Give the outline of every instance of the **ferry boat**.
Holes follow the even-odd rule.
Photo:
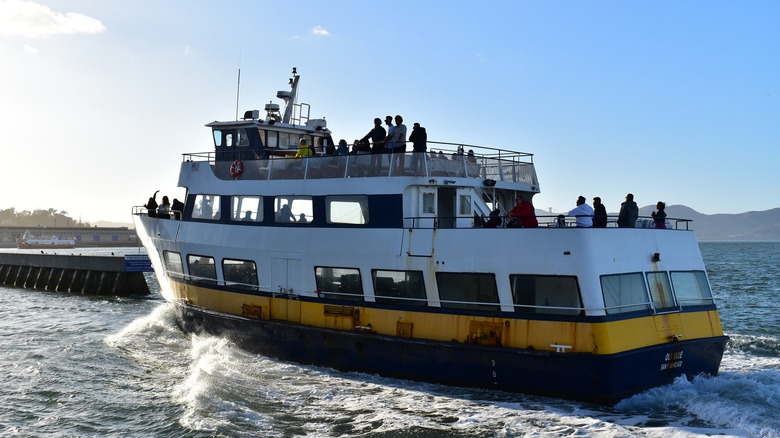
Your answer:
[[[531,153],[453,143],[428,142],[429,153],[320,155],[332,135],[324,119],[311,119],[309,105],[296,103],[299,76],[294,68],[289,90],[278,93],[286,108],[269,102],[264,118],[254,109],[239,120],[209,123],[215,150],[183,154],[178,184],[187,190],[184,208],[169,215],[150,215],[142,206],[132,208],[138,236],[148,252],[163,294],[173,307],[183,330],[226,336],[242,348],[283,360],[405,379],[542,395],[609,404],[652,387],[668,384],[680,376],[716,375],[728,338],[724,335],[698,244],[687,220],[669,220],[670,229],[618,228],[611,217],[608,228],[581,228],[570,226],[574,218],[538,217],[539,227],[507,228],[506,213],[518,197],[530,201],[540,190]],[[302,137],[314,146],[315,156],[292,159]],[[495,209],[499,212],[495,229],[481,226]]]
[[[59,236],[41,237],[43,236],[35,236],[28,231],[27,230],[17,242],[17,249],[67,249],[76,247],[76,238],[68,238],[64,239]]]

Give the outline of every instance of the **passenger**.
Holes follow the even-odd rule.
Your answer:
[[[470,149],[467,154],[467,161],[470,163],[475,164],[476,162],[476,158],[473,150],[471,149]]]
[[[516,205],[508,212],[507,216],[509,220],[508,227],[515,228],[531,228],[538,227],[538,221],[535,216],[534,206],[530,202],[526,201],[519,196],[515,197]]]
[[[330,133],[326,133],[325,137],[321,140],[324,146],[324,152],[327,152],[328,148],[335,148],[335,144],[332,137]],[[313,154],[316,155],[316,153]]]
[[[348,155],[349,151],[348,146],[346,140],[342,139],[339,142],[338,148],[336,150],[334,154],[335,156]]]
[[[442,159],[446,159],[446,157],[444,155],[442,150],[440,150],[437,155],[437,158]]]
[[[158,217],[167,219],[170,218],[170,214],[171,210],[170,202],[167,196],[163,196],[162,201],[162,202],[158,207],[157,211]]]
[[[652,216],[655,223],[655,229],[666,229],[666,223],[665,203],[659,201],[656,206],[657,211],[652,212]]]
[[[248,210],[245,213],[244,218],[243,216],[242,221],[249,221],[249,222],[253,221],[252,216],[252,211]]]
[[[182,214],[183,211],[185,206],[182,202],[175,198],[174,199],[171,205],[171,211],[172,209],[174,215],[174,219],[179,220],[181,220]]]
[[[396,114],[395,119],[396,125],[393,131],[394,133],[392,138],[393,146],[392,152],[399,154],[395,158],[397,173],[403,173],[404,167],[404,161],[406,149],[407,129],[406,125],[404,125],[402,116]]]
[[[212,205],[211,204],[211,200],[208,198],[204,198],[202,203],[201,210],[201,217],[207,219],[212,219],[213,213]]]
[[[605,228],[608,222],[608,218],[605,206],[601,202],[601,197],[594,197],[593,200],[594,215],[593,222],[593,228]]]
[[[413,167],[415,174],[419,175],[424,174],[423,157],[427,150],[427,134],[425,128],[420,126],[418,122],[414,123],[412,132],[409,136],[409,140],[413,145]]]
[[[384,141],[387,136],[387,132],[382,126],[382,120],[379,118],[374,118],[374,128],[369,131],[360,141],[366,142],[370,139],[373,144],[371,151],[373,153],[379,153],[384,152],[385,146]]]
[[[298,223],[307,223],[307,219],[305,214],[303,213],[301,213],[298,220]]]
[[[288,204],[284,204],[277,213],[276,222],[295,222],[295,218],[291,211],[291,210]]]
[[[325,151],[324,156],[332,156],[336,155],[336,146],[332,144],[329,144],[325,147]]]
[[[301,138],[299,142],[298,150],[295,156],[295,158],[300,158],[307,157],[312,155],[312,151],[307,142],[305,138]]]
[[[156,200],[156,196],[159,191],[159,190],[154,192],[153,196],[148,199],[147,203],[143,205],[147,210],[149,218],[150,217],[157,217],[157,212],[158,204]]]
[[[500,209],[496,209],[490,212],[489,217],[487,221],[483,220],[483,225],[482,223],[483,228],[495,228],[501,225],[502,221],[500,217]]]
[[[392,124],[393,120],[392,116],[387,115],[385,119],[385,123],[387,124],[387,136],[384,141],[385,149],[385,153],[391,153],[394,146],[394,144],[391,140],[393,137],[395,128]]]
[[[593,227],[593,222],[592,218],[595,211],[586,203],[586,198],[582,196],[579,196],[576,202],[577,207],[576,207],[568,212],[569,216],[576,216],[576,227]]]
[[[638,207],[634,199],[634,195],[630,193],[626,195],[626,201],[621,204],[621,208],[618,216],[617,223],[618,227],[635,228],[636,221],[638,217]]]

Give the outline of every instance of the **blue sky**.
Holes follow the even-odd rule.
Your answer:
[[[3,156],[0,208],[54,208],[86,221],[107,220],[129,222],[131,205],[142,204],[155,189],[175,197],[181,154],[211,149],[208,121],[235,119],[237,70],[241,69],[240,111],[263,108],[285,85],[293,65],[301,75],[300,101],[311,104],[313,118],[325,117],[336,138],[357,139],[370,130],[374,117],[401,113],[409,126],[416,121],[427,128],[429,139],[533,152],[542,193],[534,198],[536,208],[566,211],[574,207],[577,196],[600,196],[610,212],[617,210],[626,193],[633,192],[639,205],[684,204],[706,214],[758,211],[780,207],[780,31],[780,1],[541,1],[433,2],[295,1],[40,1],[0,0],[0,127]]]

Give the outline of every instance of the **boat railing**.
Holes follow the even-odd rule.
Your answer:
[[[478,146],[437,142],[429,142],[428,153],[389,153],[379,154],[361,153],[337,156],[315,155],[300,159],[289,157],[289,150],[280,155],[271,154],[267,158],[246,160],[240,179],[276,180],[410,176],[456,178],[471,178],[528,184],[538,188],[538,181],[531,154]],[[231,161],[217,161],[215,152],[183,154],[183,162],[208,162],[217,176],[223,179],[236,178],[230,171]],[[464,153],[466,147],[474,154]]]
[[[403,218],[407,228],[418,229],[464,228],[515,228],[510,225],[511,219],[508,215],[497,216],[499,222],[496,226],[488,225],[488,217],[462,215],[464,216],[440,216],[436,217],[428,216],[411,216]],[[535,215],[539,228],[576,228],[576,216],[558,215]],[[679,218],[666,218],[665,225],[667,230],[676,230],[689,231],[692,220]],[[654,219],[644,216],[637,219],[635,228],[644,229],[656,229]],[[614,215],[608,215],[606,228],[618,228],[617,222],[618,216]]]

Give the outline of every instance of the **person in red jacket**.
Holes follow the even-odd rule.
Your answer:
[[[522,199],[522,198],[518,196],[515,198],[516,204],[507,214],[509,221],[508,226],[515,228],[519,227],[528,228],[538,227],[538,220],[536,219],[533,205],[529,202]]]

